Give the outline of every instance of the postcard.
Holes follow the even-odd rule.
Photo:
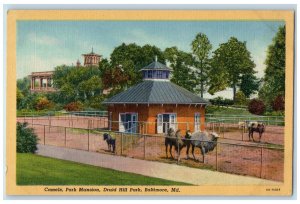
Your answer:
[[[293,129],[294,11],[289,10],[9,10],[7,17],[7,89],[6,93],[7,115],[6,155],[7,159],[6,195],[149,195],[174,196],[182,195],[207,196],[218,195],[241,196],[291,196],[293,177]]]

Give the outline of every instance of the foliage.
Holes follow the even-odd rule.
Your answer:
[[[167,61],[170,62],[170,66],[173,69],[171,81],[172,82],[192,92],[194,92],[194,91],[196,84],[196,80],[194,72],[190,69],[193,64],[193,58],[191,54],[181,51],[176,47],[172,47],[170,48],[166,48],[164,52],[164,55]]]
[[[233,88],[233,99],[235,99],[236,93],[236,88],[240,83],[242,76],[246,74],[253,75],[255,73],[254,69],[255,65],[253,61],[249,52],[246,47],[246,42],[240,42],[236,37],[231,37],[228,42],[221,44],[218,49],[214,51],[211,63],[211,69],[209,75],[210,78],[209,83],[210,87],[209,88],[209,93],[213,94],[219,91],[225,90],[228,86]]]
[[[124,80],[127,83],[121,85],[117,87],[114,87],[115,84],[112,84],[113,87],[108,88],[121,89],[125,89],[126,87],[134,85],[139,82],[142,78],[141,74],[139,71],[140,69],[154,61],[156,55],[160,62],[164,62],[164,58],[163,54],[159,48],[155,46],[152,46],[147,44],[142,47],[134,43],[128,44],[123,43],[114,49],[110,56],[111,62],[111,68],[116,70],[116,67],[121,67],[122,71],[122,75],[124,76]],[[105,85],[107,88],[110,84],[109,83]]]
[[[266,107],[263,101],[258,99],[252,99],[249,103],[248,108],[249,112],[253,114],[260,115],[261,115],[265,112],[266,108]]]
[[[210,68],[210,61],[209,57],[212,47],[211,43],[206,35],[202,33],[198,33],[195,38],[192,42],[191,44],[192,48],[192,52],[195,58],[194,62],[195,67],[197,70],[195,73],[197,77],[197,81],[201,82],[200,83],[200,96],[203,97],[203,94],[205,90],[206,86],[208,82],[208,75]]]
[[[65,105],[64,108],[66,111],[79,111],[83,110],[83,104],[79,101],[74,101],[76,102],[72,102]]]
[[[283,96],[280,95],[276,97],[272,104],[272,107],[274,111],[284,111],[285,109],[285,101]]]
[[[98,95],[102,94],[102,77],[101,72],[99,68],[93,67],[85,68],[87,67],[72,67],[60,66],[55,68],[55,71],[53,76],[54,82],[54,86],[60,90],[59,92],[54,94],[55,96],[53,97],[57,103],[65,104],[74,101],[88,102],[94,95]]]
[[[31,82],[29,78],[27,77],[23,77],[25,78],[19,79],[17,81],[17,90],[18,88],[21,92],[21,93],[25,95],[29,93],[30,91],[30,84]]]
[[[238,105],[245,105],[247,104],[247,100],[245,95],[242,91],[238,91],[236,94],[235,100],[234,103]]]
[[[17,154],[16,180],[18,185],[96,185],[160,185],[190,185],[184,183],[166,180],[158,178],[154,178],[137,174],[118,171],[116,170],[103,168],[90,165],[46,157],[33,154]]]
[[[234,101],[230,99],[225,98],[225,99],[222,97],[217,97],[209,100],[212,105],[222,106],[226,106],[233,105],[234,103]]]
[[[35,106],[35,109],[38,110],[51,109],[49,108],[53,107],[53,103],[49,101],[46,97],[42,97],[38,99]]]
[[[36,149],[37,151],[37,146],[38,138],[33,129],[28,127],[28,123],[19,123],[18,121],[17,126],[17,144],[16,142],[17,148],[17,152],[20,153],[35,153]]]
[[[266,104],[270,105],[278,95],[285,96],[285,31],[285,26],[280,27],[276,35],[273,39],[272,44],[268,47],[267,56],[265,63],[266,64],[265,75],[263,81],[263,85],[259,92],[259,97],[264,100]]]
[[[240,87],[240,91],[242,91],[246,98],[248,98],[253,94],[257,93],[257,92],[259,89],[260,81],[255,75],[246,73],[247,74],[242,75],[241,80]]]

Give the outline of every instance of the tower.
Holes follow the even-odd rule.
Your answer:
[[[76,63],[76,66],[79,67],[81,66],[81,62],[80,64],[79,58]]]
[[[98,66],[98,65],[101,60],[101,55],[99,55],[93,52],[93,48],[92,47],[92,52],[87,54],[83,54],[84,58],[84,66],[88,67],[91,66]]]

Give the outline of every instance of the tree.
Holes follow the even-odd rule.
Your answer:
[[[255,94],[259,89],[260,81],[255,75],[246,73],[247,74],[242,75],[241,80],[240,87],[240,91],[242,91],[244,95],[248,98],[252,95],[250,94]]]
[[[209,57],[212,46],[209,40],[206,35],[202,33],[198,33],[195,38],[192,42],[191,44],[192,48],[192,52],[195,57],[195,66],[197,69],[196,73],[197,77],[197,80],[201,81],[200,82],[200,94],[202,98],[205,90],[205,86],[207,85],[208,80],[208,74],[210,67],[210,61]]]
[[[87,68],[83,67],[72,67],[60,66],[55,68],[55,71],[53,77],[55,87],[59,89],[59,92],[54,94],[57,96],[51,98],[55,99],[57,103],[66,104],[75,101],[81,101],[82,103],[87,102],[95,95],[102,94],[102,74],[100,69],[96,67],[91,67]]]
[[[17,122],[17,134],[16,149],[18,153],[35,153],[35,152],[37,149],[37,143],[39,139],[38,138],[33,129],[28,127],[28,123],[21,123]]]
[[[268,47],[267,56],[265,63],[266,65],[265,74],[263,80],[263,85],[259,93],[259,97],[263,99],[269,106],[275,98],[280,95],[285,96],[285,31],[285,26],[281,26],[276,35],[273,39],[272,44]]]
[[[171,81],[176,84],[192,92],[195,92],[196,82],[195,74],[194,73],[191,68],[193,64],[193,58],[191,54],[178,50],[177,47],[173,47],[169,48],[166,48],[164,52],[165,59],[170,62],[170,65],[173,69]]]
[[[242,76],[246,74],[250,75],[254,75],[255,73],[254,69],[255,65],[253,61],[249,52],[246,47],[246,42],[240,42],[236,37],[231,37],[228,42],[221,44],[219,48],[213,52],[213,55],[211,63],[211,68],[209,74],[210,79],[209,82],[210,87],[209,88],[209,93],[213,94],[216,92],[224,90],[228,87],[232,87],[233,91],[233,100],[235,100],[236,91],[241,81]]]
[[[30,84],[31,82],[29,78],[27,77],[23,77],[25,78],[19,79],[17,81],[17,87],[22,93],[23,94],[28,94],[30,91]]]

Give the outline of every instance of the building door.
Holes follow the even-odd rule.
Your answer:
[[[172,129],[176,130],[176,114],[158,114],[157,117],[157,133],[167,133],[167,130],[170,128],[174,128]]]
[[[163,133],[163,114],[158,114],[157,119],[157,133]]]
[[[137,133],[137,128],[138,122],[137,113],[120,113],[119,120],[119,130],[120,132],[124,132]]]
[[[194,120],[194,128],[195,132],[202,130],[200,128],[201,123],[200,125],[200,113],[195,113]]]

